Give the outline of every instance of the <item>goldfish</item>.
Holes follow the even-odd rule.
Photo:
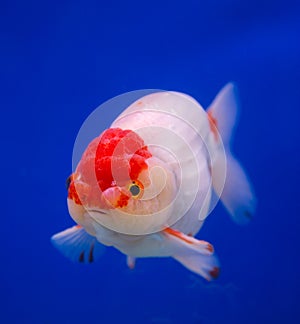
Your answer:
[[[127,265],[133,269],[137,258],[154,257],[172,257],[188,269],[208,280],[217,278],[220,271],[220,264],[212,244],[196,237],[206,219],[220,199],[232,219],[239,223],[247,223],[255,212],[256,200],[253,188],[245,171],[232,152],[232,141],[238,117],[238,107],[235,84],[229,83],[220,91],[206,111],[196,100],[187,94],[171,91],[159,91],[142,96],[129,105],[115,120],[110,126],[88,144],[71,176],[67,180],[67,203],[69,212],[76,225],[52,236],[51,241],[65,256],[74,261],[90,263],[100,257],[104,246],[112,246],[127,256]]]

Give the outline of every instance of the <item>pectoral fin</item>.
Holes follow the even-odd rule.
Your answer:
[[[52,236],[51,240],[54,246],[66,257],[75,262],[87,263],[91,263],[100,257],[105,249],[104,246],[97,241],[96,238],[88,234],[81,225],[76,225]]]
[[[188,269],[210,281],[211,280],[216,278],[219,274],[219,263],[217,258],[214,254],[214,250],[212,245],[206,241],[198,240],[196,238],[188,236],[176,230],[170,228],[164,229],[164,235],[167,236],[168,243],[172,245],[172,257],[178,261]]]

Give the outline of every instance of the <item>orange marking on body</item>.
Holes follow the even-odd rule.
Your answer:
[[[68,190],[68,198],[73,200],[76,204],[80,205],[84,205],[85,204],[87,199],[90,195],[91,187],[87,184],[81,181],[79,181],[79,175],[75,173],[71,175],[69,187]]]
[[[190,240],[181,233],[181,232],[171,228],[168,228],[164,229],[164,231],[165,232],[178,238],[189,244],[193,244],[193,241]]]
[[[72,178],[70,185],[69,184],[68,194],[68,198],[73,200],[76,204],[81,205],[82,205],[82,203],[76,190],[75,185],[73,180]]]
[[[120,196],[117,202],[115,207],[119,207],[121,208],[127,206],[128,204],[129,197],[123,193],[121,192]]]
[[[217,119],[215,118],[214,117],[210,111],[208,111],[207,114],[208,114],[208,118],[210,127],[210,129],[214,135],[216,141],[218,140],[218,136]]]
[[[76,229],[79,229],[83,227],[80,225],[75,225]]]

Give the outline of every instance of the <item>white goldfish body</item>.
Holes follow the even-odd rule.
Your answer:
[[[75,261],[92,262],[98,255],[102,245],[113,246],[126,255],[129,267],[133,268],[137,257],[173,257],[187,268],[209,280],[217,277],[219,273],[219,264],[212,245],[195,238],[205,219],[220,199],[234,220],[244,222],[250,219],[255,209],[255,199],[253,190],[243,169],[231,153],[230,144],[236,122],[238,111],[233,84],[228,84],[221,91],[206,112],[193,98],[178,92],[157,92],[144,96],[132,104],[115,120],[111,126],[89,144],[77,166],[76,170],[68,180],[68,206],[70,214],[77,225],[53,236],[51,241],[64,255]]]

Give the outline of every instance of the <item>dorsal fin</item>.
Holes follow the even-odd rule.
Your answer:
[[[233,83],[229,83],[224,87],[223,87],[211,104],[207,110],[207,112],[214,122],[221,136],[223,142],[225,146],[228,146],[234,134],[234,130],[238,119],[238,107],[237,94],[236,88]]]

